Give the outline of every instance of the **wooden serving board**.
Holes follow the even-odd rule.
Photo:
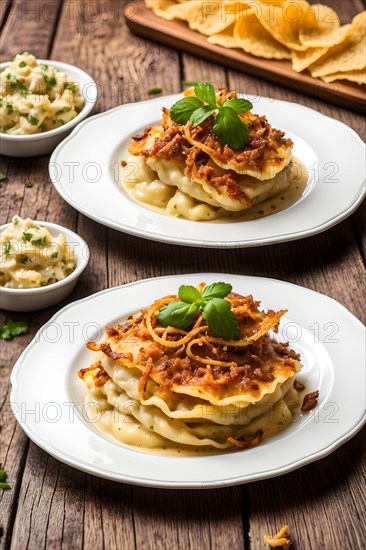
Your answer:
[[[309,73],[298,73],[293,70],[289,61],[268,60],[252,56],[239,49],[231,49],[211,44],[207,40],[205,36],[190,29],[187,23],[179,20],[168,21],[158,17],[145,5],[144,0],[134,0],[134,2],[126,6],[124,13],[127,24],[131,31],[138,35],[174,48],[183,50],[191,54],[196,55],[221,64],[288,87],[326,101],[360,112],[366,113],[366,86],[344,81],[338,81],[328,84],[319,79],[312,78]]]

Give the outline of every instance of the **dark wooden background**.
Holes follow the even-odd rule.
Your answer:
[[[42,324],[61,306],[30,315],[2,313],[1,322],[8,318],[28,320],[30,333],[1,344],[0,385],[0,462],[9,474],[12,490],[0,493],[0,549],[142,549],[264,549],[263,534],[275,532],[285,523],[289,523],[295,549],[363,549],[365,542],[365,479],[366,475],[365,430],[327,458],[282,477],[238,487],[203,491],[175,491],[140,488],[101,480],[63,465],[29,442],[9,410],[9,377],[14,362]],[[279,278],[320,291],[338,300],[364,322],[366,317],[365,260],[365,204],[352,217],[325,233],[305,240],[267,247],[242,250],[211,250],[179,248],[131,237],[103,227],[79,214],[61,199],[50,184],[46,156],[32,159],[1,158],[0,170],[8,174],[8,179],[1,183],[1,224],[9,221],[14,214],[52,221],[76,230],[91,245],[91,262],[70,299],[75,300],[105,288],[148,277],[188,272],[219,271]],[[93,76],[101,88],[96,113],[126,102],[146,100],[148,88],[162,87],[165,94],[180,92],[182,80],[208,80],[218,84],[225,83],[243,93],[264,95],[296,102],[316,109],[349,125],[365,140],[365,119],[359,114],[251,77],[140,39],[130,34],[121,15],[126,1],[0,0],[1,61],[8,60],[15,54],[27,49],[39,57],[60,60],[80,66]],[[365,7],[361,0],[327,0],[338,12],[344,23]],[[24,188],[26,178],[33,182],[33,188]]]

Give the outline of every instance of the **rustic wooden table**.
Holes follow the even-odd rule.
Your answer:
[[[60,306],[31,315],[2,313],[1,323],[8,318],[28,320],[30,333],[1,344],[0,421],[0,462],[9,474],[12,490],[0,492],[0,549],[131,549],[135,548],[248,549],[257,550],[265,547],[262,537],[264,533],[274,533],[287,521],[297,549],[363,549],[366,526],[365,501],[366,454],[364,448],[365,430],[327,458],[284,476],[243,486],[206,491],[177,491],[140,488],[102,480],[65,466],[31,443],[16,422],[9,409],[9,378],[14,361],[42,325]],[[365,322],[365,208],[361,207],[354,215],[334,228],[316,237],[280,245],[244,250],[211,250],[179,248],[131,237],[103,227],[79,214],[63,201],[52,187],[48,175],[48,156],[30,159],[2,158],[0,169],[8,174],[8,180],[1,183],[1,224],[9,221],[14,214],[52,221],[76,230],[91,246],[91,262],[70,299],[75,300],[105,288],[157,275],[204,271],[228,272],[280,278],[317,290],[335,298]],[[254,78],[142,40],[130,34],[121,15],[125,1],[1,0],[0,22],[2,27],[1,61],[27,49],[39,57],[61,60],[80,66],[94,77],[101,89],[96,111],[103,111],[123,103],[145,99],[149,88],[161,86],[166,94],[181,91],[181,80],[208,80],[243,92],[290,100],[313,108],[348,124],[365,139],[365,120],[361,115]],[[361,0],[332,0],[344,23],[365,7]],[[34,183],[31,189],[23,185],[28,178]]]

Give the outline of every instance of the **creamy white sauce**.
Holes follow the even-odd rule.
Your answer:
[[[174,161],[160,161],[130,156],[128,162],[123,163],[121,173],[121,187],[136,201],[145,205],[152,210],[172,216],[197,221],[233,222],[253,220],[272,215],[288,208],[297,202],[302,195],[308,183],[308,172],[304,164],[296,158],[274,178],[270,182],[250,179],[244,190],[253,201],[253,207],[245,210],[237,210],[240,206],[230,199],[225,197],[229,209],[224,208],[218,201],[218,197],[209,192],[209,187],[191,181],[184,173],[181,167]]]
[[[156,433],[152,424],[148,429],[144,426],[132,415],[126,410],[125,414],[111,406],[108,402],[106,397],[101,389],[94,386],[92,378],[87,376],[86,381],[89,390],[85,398],[85,412],[90,422],[108,438],[115,442],[142,452],[165,456],[193,456],[233,452],[238,452],[243,450],[235,447],[221,450],[211,447],[197,447],[178,444]],[[284,398],[280,400],[271,408],[267,407],[265,413],[251,421],[249,428],[253,435],[260,427],[264,432],[263,440],[268,439],[281,432],[289,426],[299,412],[305,390],[298,392],[291,386]]]

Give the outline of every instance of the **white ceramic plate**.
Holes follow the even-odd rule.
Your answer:
[[[66,140],[62,142],[52,155],[50,162],[50,176],[57,191],[72,206],[90,218],[114,229],[156,241],[200,247],[225,247],[229,248],[255,246],[303,238],[326,230],[350,215],[361,202],[365,192],[364,185],[365,179],[364,144],[355,132],[345,125],[308,108],[292,103],[265,98],[261,98],[254,102],[254,112],[267,115],[269,121],[273,126],[284,130],[294,141],[294,153],[306,166],[309,172],[309,181],[306,191],[299,201],[289,209],[261,219],[235,223],[194,222],[161,214],[133,201],[118,185],[120,161],[127,158],[127,149],[133,134],[147,126],[157,124],[161,117],[161,106],[169,107],[182,96],[174,95],[137,103],[124,105],[93,117],[79,125]]]
[[[283,474],[327,455],[353,436],[365,423],[365,331],[361,323],[339,303],[325,296],[299,286],[270,279],[224,274],[194,274],[150,279],[103,291],[69,305],[56,314],[39,332],[17,362],[12,373],[11,403],[18,422],[34,442],[59,460],[83,471],[105,478],[140,485],[171,488],[202,488],[226,486],[253,481]],[[290,341],[292,347],[300,352],[304,366],[301,376],[309,391],[320,389],[319,407],[303,415],[286,430],[256,447],[240,452],[204,456],[182,457],[163,457],[136,451],[113,442],[99,432],[81,416],[85,393],[85,384],[77,378],[77,369],[89,366],[95,355],[84,347],[87,341],[101,337],[104,325],[112,323],[149,304],[158,297],[176,292],[180,284],[197,284],[203,281],[208,283],[220,280],[232,283],[235,291],[262,299],[262,307],[277,309],[288,308],[289,313],[282,322],[282,337]]]

